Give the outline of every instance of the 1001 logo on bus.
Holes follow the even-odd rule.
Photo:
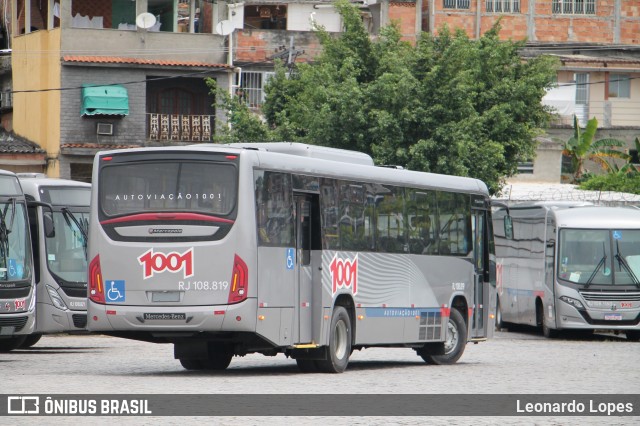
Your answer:
[[[186,278],[193,276],[193,247],[183,253],[173,252],[168,253],[154,252],[153,249],[150,249],[138,258],[139,264],[143,266],[143,279],[151,278],[156,272],[160,273],[165,271],[169,271],[173,273],[183,270],[183,277]]]
[[[332,295],[335,295],[338,290],[342,288],[350,288],[353,295],[357,294],[357,283],[358,275],[357,271],[358,267],[358,256],[356,255],[354,259],[345,259],[339,258],[337,254],[335,254],[329,266],[332,284]]]

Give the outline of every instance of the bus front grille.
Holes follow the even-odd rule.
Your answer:
[[[627,302],[636,301],[640,301],[640,291],[631,291],[627,292],[615,291],[586,291],[583,290],[579,291],[583,298],[587,301],[599,301],[618,302],[623,301]]]
[[[0,299],[9,299],[24,298],[28,296],[32,287],[28,286],[27,287],[17,288],[4,288],[0,289]]]
[[[73,314],[72,317],[73,323],[76,328],[86,328],[87,324],[87,315],[85,314]]]
[[[20,331],[26,324],[28,320],[28,316],[21,316],[23,317],[1,318],[0,319],[0,327],[15,327],[15,331]]]

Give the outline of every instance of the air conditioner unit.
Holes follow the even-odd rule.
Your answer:
[[[97,123],[97,129],[96,133],[99,135],[107,135],[112,136],[113,134],[113,124],[109,123]]]

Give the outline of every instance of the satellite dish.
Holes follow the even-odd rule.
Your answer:
[[[156,18],[153,14],[146,12],[142,13],[136,17],[136,25],[141,28],[146,29],[153,27],[156,23]]]
[[[216,33],[224,36],[228,35],[233,31],[234,27],[234,25],[232,21],[228,20],[224,20],[219,22],[216,26]]]

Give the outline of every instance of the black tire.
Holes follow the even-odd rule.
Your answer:
[[[186,359],[180,358],[179,360],[182,366],[187,370],[202,370],[206,367],[205,366],[202,360],[198,359]]]
[[[347,367],[351,350],[352,333],[350,316],[345,308],[341,306],[336,306],[333,312],[330,327],[329,344],[326,350],[325,360],[316,360],[316,365],[320,371],[328,373],[342,373]]]
[[[632,341],[636,342],[640,341],[640,331],[636,331],[630,330],[625,332],[628,341]]]
[[[540,309],[540,318],[542,330],[542,333],[545,338],[554,338],[558,336],[558,330],[549,327],[548,321],[549,321],[546,317],[542,304],[538,304],[538,309]]]
[[[505,328],[505,322],[504,324],[501,308],[501,306],[499,298],[497,300],[496,312],[496,316],[495,329],[498,331],[503,331]]]
[[[26,334],[21,336],[17,336],[9,338],[0,338],[0,353],[5,353],[18,348],[21,346],[28,336]]]
[[[316,361],[317,360],[303,359],[296,359],[296,362],[298,367],[301,372],[306,373],[311,373],[318,372],[318,367]]]
[[[26,349],[30,348],[36,344],[41,338],[42,334],[35,333],[27,336],[23,343],[20,346],[21,349]]]
[[[209,358],[204,361],[204,368],[208,370],[225,370],[229,365],[234,355],[231,351],[224,349],[209,352]]]
[[[445,348],[445,353],[442,355],[420,355],[427,363],[439,365],[450,365],[457,362],[464,352],[467,341],[467,326],[461,313],[456,309],[451,309],[447,327],[447,332],[446,339],[444,344]]]

